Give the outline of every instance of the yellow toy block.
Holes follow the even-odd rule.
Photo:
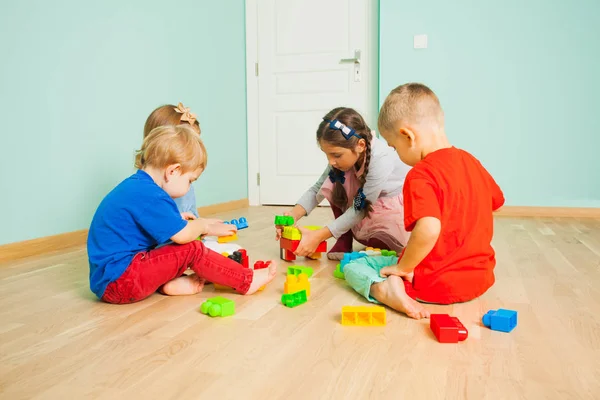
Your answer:
[[[293,240],[301,240],[301,233],[298,228],[293,227],[289,226],[287,226],[283,228],[282,237],[286,239]]]
[[[306,290],[307,297],[311,296],[310,295],[310,283],[308,280],[308,275],[304,273],[300,273],[298,276],[292,275],[287,275],[286,280],[284,284],[284,294],[289,294],[298,292],[304,290]]]
[[[386,325],[386,317],[385,308],[381,306],[344,306],[342,309],[341,321],[342,325],[353,326],[382,326]]]
[[[227,290],[231,289],[230,287],[214,283],[213,284],[215,289],[218,290]]]
[[[230,254],[226,252],[222,252],[221,255],[225,256],[223,257],[228,257],[229,255]]]
[[[217,240],[218,243],[224,243],[231,242],[237,240],[237,234],[233,234],[233,235],[218,237]]]
[[[322,226],[305,226],[302,228],[306,228],[305,229],[313,231],[318,230],[322,228]]]

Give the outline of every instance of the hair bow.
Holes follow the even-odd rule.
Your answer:
[[[329,120],[325,118],[323,118],[323,120],[329,123],[329,128],[335,130],[340,130],[345,139],[348,140],[353,136],[354,136],[360,139],[361,137],[362,136],[358,135],[354,129],[349,127],[338,120],[337,119]]]
[[[173,109],[178,113],[182,114],[181,118],[180,116],[180,121],[185,121],[189,123],[189,124],[193,126],[196,120],[197,115],[193,113],[190,112],[190,108],[188,107],[184,107],[184,105],[180,102],[179,102],[177,107]]]
[[[342,184],[346,183],[345,182],[345,172],[338,170],[332,168],[329,172],[329,178],[332,183],[340,182]]]

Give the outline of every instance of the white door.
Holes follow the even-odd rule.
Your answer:
[[[372,17],[368,0],[258,0],[257,13],[258,67],[258,110],[260,193],[260,204],[292,205],[318,178],[328,163],[316,141],[316,130],[324,115],[333,108],[343,106],[355,108],[366,117],[376,99],[370,97],[370,65],[368,19]]]

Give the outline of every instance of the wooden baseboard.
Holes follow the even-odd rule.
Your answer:
[[[519,206],[504,206],[494,214],[497,216],[504,217],[545,217],[584,218],[600,218],[600,208],[581,208],[559,207],[541,207]]]
[[[86,244],[88,229],[76,231],[29,240],[3,245],[0,246],[0,264],[25,258],[32,256],[68,249]]]
[[[88,229],[81,230],[35,239],[2,245],[0,245],[0,264],[29,257],[63,250],[67,250],[76,247],[86,245]],[[218,213],[231,211],[248,207],[249,203],[248,199],[241,199],[198,208],[199,215],[203,217]]]
[[[198,207],[198,214],[203,217],[214,214],[236,210],[249,207],[249,201],[246,197],[245,199],[236,200],[203,207]]]

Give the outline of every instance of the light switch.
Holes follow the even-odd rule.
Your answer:
[[[428,36],[425,34],[422,34],[418,35],[414,35],[414,48],[417,49],[424,49],[428,47]]]

